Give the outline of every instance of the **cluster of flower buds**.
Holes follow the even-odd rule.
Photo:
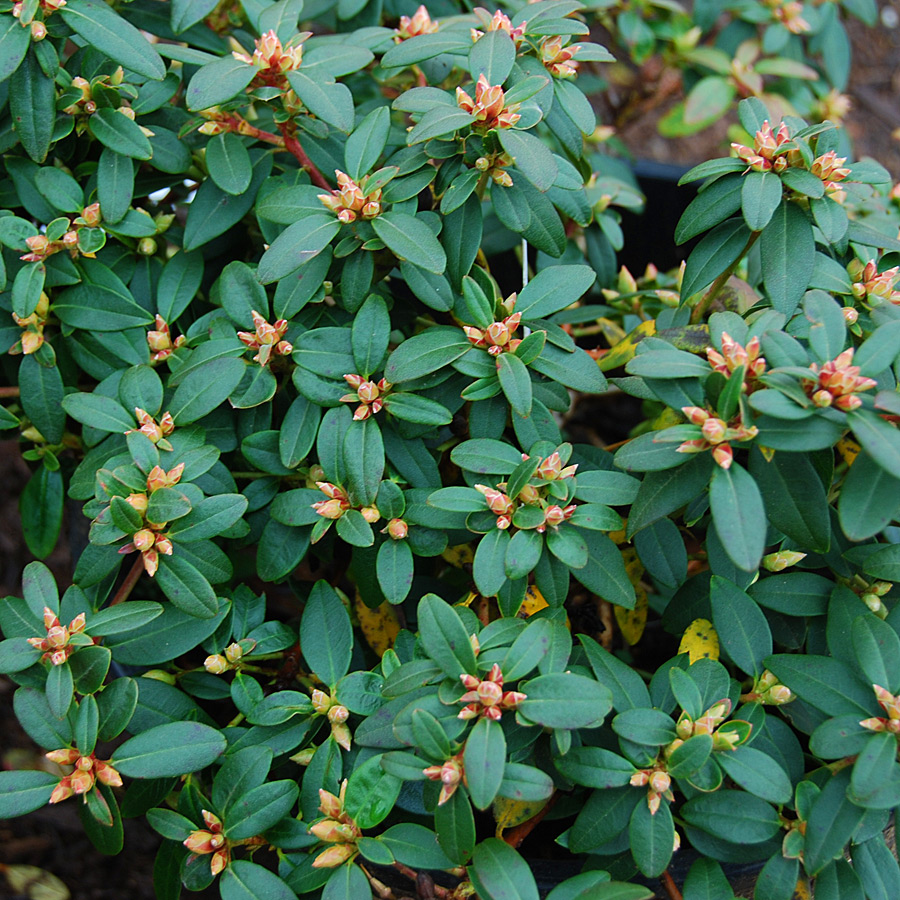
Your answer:
[[[153,528],[145,527],[136,531],[132,537],[132,541],[121,548],[118,552],[125,554],[136,551],[141,553],[144,569],[151,578],[155,575],[159,564],[159,554],[172,555],[173,551],[173,546],[170,539]]]
[[[288,322],[283,319],[277,320],[274,324],[270,324],[256,310],[251,311],[256,332],[238,332],[237,336],[248,348],[258,351],[253,358],[254,362],[258,362],[263,367],[267,364],[272,356],[286,356],[292,353],[293,347],[289,342],[283,339],[288,329]]]
[[[320,202],[327,208],[335,213],[340,222],[347,224],[354,223],[357,219],[370,220],[380,215],[382,211],[381,197],[383,189],[377,188],[367,191],[344,172],[335,170],[338,187],[329,194],[317,195]]]
[[[860,367],[852,365],[854,348],[848,348],[832,360],[825,363],[821,367],[814,363],[809,366],[817,379],[807,384],[806,390],[815,405],[822,408],[833,406],[844,411],[856,410],[863,403],[856,393],[877,387],[877,382],[873,379],[860,376]]]
[[[747,695],[742,695],[742,700],[759,702],[766,705],[780,706],[793,701],[796,697],[787,686],[779,682],[778,678],[768,670],[764,670],[756,681],[751,692]]]
[[[383,398],[393,386],[383,378],[377,382],[365,380],[360,374],[346,374],[342,377],[355,392],[346,394],[340,398],[340,402],[360,404],[355,411],[353,417],[354,421],[361,421],[379,412],[383,405]]]
[[[503,676],[499,664],[494,664],[484,679],[464,673],[459,676],[466,691],[458,701],[466,704],[457,716],[461,719],[471,719],[480,716],[497,721],[501,719],[503,710],[515,709],[526,697],[524,693],[512,691],[503,692]]]
[[[744,391],[750,390],[754,381],[766,371],[766,359],[760,355],[760,342],[758,337],[752,337],[744,347],[732,339],[726,331],[721,334],[721,353],[710,346],[706,351],[707,359],[713,370],[728,378],[739,368],[744,367]]]
[[[480,484],[473,485],[485,498],[489,509],[497,518],[496,525],[498,529],[505,530],[510,527],[512,515],[517,505],[503,491]]]
[[[149,504],[149,499],[148,495],[161,488],[172,487],[179,482],[186,464],[180,463],[167,472],[160,466],[154,466],[147,477],[147,487],[146,492],[139,492],[133,493],[126,497],[126,502],[142,516],[146,514]],[[153,527],[162,527],[166,523],[153,523]]]
[[[309,826],[309,832],[320,840],[331,845],[313,860],[312,866],[318,868],[333,868],[341,865],[359,853],[355,842],[363,835],[354,820],[344,809],[347,779],[342,782],[338,797],[323,789],[319,789],[320,808],[325,818]]]
[[[811,26],[803,17],[803,4],[797,0],[764,0],[766,6],[771,8],[774,19],[793,34],[803,34],[810,31]]]
[[[852,260],[847,268],[853,282],[851,289],[852,295],[857,299],[873,306],[888,302],[895,304],[900,304],[900,291],[894,289],[900,270],[900,266],[895,266],[879,273],[875,260],[871,260],[864,264],[858,260]]]
[[[400,17],[399,27],[395,29],[395,42],[399,43],[415,36],[438,32],[439,24],[436,20],[432,20],[428,11],[424,5],[420,5],[411,18],[405,15]]]
[[[219,817],[207,810],[202,810],[202,815],[206,828],[193,831],[182,843],[194,856],[211,855],[210,866],[213,877],[219,874],[228,864],[230,860],[230,851],[227,839],[223,833],[223,823]]]
[[[864,592],[860,595],[860,599],[864,602],[868,609],[880,618],[885,619],[889,615],[889,610],[884,604],[881,598],[891,591],[893,586],[891,582],[877,581],[867,586]]]
[[[851,168],[843,166],[846,161],[846,157],[837,157],[835,151],[831,150],[815,159],[810,168],[811,172],[823,181],[826,195],[840,204],[846,199],[846,192],[838,183],[851,174]]]
[[[442,782],[438,802],[439,806],[444,804],[452,797],[460,783],[465,783],[465,774],[463,758],[463,752],[461,751],[440,765],[433,765],[423,769],[423,774],[430,780]]]
[[[576,75],[579,64],[573,57],[581,48],[580,44],[569,47],[563,46],[563,37],[557,36],[543,38],[539,48],[541,61],[550,74],[559,78],[572,78]]]
[[[397,541],[405,539],[408,535],[409,528],[407,522],[400,518],[392,518],[384,529],[380,530],[382,534],[387,534],[393,540]]]
[[[535,477],[547,482],[560,480],[573,477],[577,470],[579,464],[575,464],[563,467],[560,455],[557,451],[555,451],[547,457],[542,459],[535,472]],[[527,454],[523,454],[523,460],[528,458]]]
[[[24,240],[30,251],[19,258],[26,262],[41,262],[56,253],[67,250],[74,259],[80,255],[94,259],[95,252],[84,252],[79,249],[79,230],[84,227],[93,228],[100,224],[101,216],[99,202],[84,208],[81,215],[72,220],[62,217],[49,225],[48,230],[52,228],[58,233],[58,237],[45,234],[34,235]]]
[[[32,41],[42,41],[47,36],[47,30],[43,21],[34,18],[39,10],[45,19],[66,5],[66,0],[41,0],[37,3],[28,3],[23,0],[15,0],[12,11],[13,16],[19,19],[22,26],[30,28]]]
[[[735,142],[730,145],[740,159],[749,165],[751,169],[762,172],[771,171],[780,172],[789,167],[787,155],[794,147],[786,124],[782,122],[776,133],[772,128],[767,119],[755,136],[753,149]]]
[[[711,449],[714,460],[722,469],[729,469],[733,460],[733,451],[730,442],[735,441],[739,442],[751,440],[758,434],[758,428],[754,426],[745,426],[738,417],[737,424],[730,424],[714,416],[709,412],[699,407],[683,407],[682,411],[691,423],[701,427],[701,438],[688,440],[678,446],[677,452],[686,453],[697,453]]]
[[[519,121],[518,104],[507,107],[503,88],[498,85],[490,85],[485,75],[480,74],[476,84],[474,101],[460,86],[456,90],[457,103],[459,108],[473,116],[475,120],[472,127],[480,131],[486,131],[497,128],[510,128]]]
[[[484,330],[469,326],[463,328],[467,338],[475,347],[486,348],[489,354],[496,357],[505,352],[514,352],[522,340],[512,337],[519,325],[522,314],[514,313],[498,321],[493,322]]]
[[[38,351],[44,342],[44,329],[49,312],[49,296],[42,291],[37,306],[32,314],[26,317],[20,317],[12,312],[12,317],[16,324],[23,329],[21,336],[17,342],[10,348],[9,353],[13,355],[22,354],[29,355]]]
[[[223,654],[211,654],[204,660],[204,668],[209,672],[216,675],[223,674],[228,671],[239,669],[245,655],[251,653],[256,646],[256,640],[245,638],[239,641],[229,644],[225,649]]]
[[[348,709],[326,692],[319,689],[313,689],[311,696],[312,707],[317,715],[326,716],[331,726],[331,734],[337,744],[347,751],[351,750],[351,733],[347,723],[350,714]]]
[[[863,720],[858,723],[865,729],[876,732],[888,732],[900,736],[900,696],[895,696],[883,687],[873,684],[872,686],[879,704],[887,714],[887,718],[881,717],[874,717]]]
[[[739,720],[729,722],[726,728],[721,727],[732,711],[731,699],[725,698],[713,704],[698,719],[693,719],[683,711],[676,724],[677,739],[665,749],[666,755],[670,755],[683,742],[696,735],[710,735],[713,739],[713,749],[719,751],[732,750],[749,739],[752,728],[749,723]]]
[[[56,804],[74,795],[86,795],[98,781],[109,786],[122,786],[121,776],[108,762],[97,759],[94,754],[84,755],[77,749],[64,748],[46,753],[46,758],[59,765],[71,765],[75,767],[72,773],[63,777],[52,793],[48,803]]]
[[[807,554],[791,550],[780,550],[763,556],[761,562],[762,567],[771,572],[780,572],[795,565],[805,558]]]
[[[136,406],[135,413],[139,428],[124,432],[127,434],[138,431],[146,436],[162,450],[172,450],[172,445],[165,438],[174,431],[175,427],[173,418],[169,412],[164,413],[158,423],[148,412]]]
[[[475,163],[475,168],[479,171],[488,174],[495,184],[502,187],[511,187],[513,183],[510,175],[504,168],[512,164],[513,160],[507,153],[500,153],[489,156],[478,157]]]
[[[564,507],[557,505],[550,505],[545,507],[544,512],[545,517],[544,522],[535,529],[539,533],[544,533],[548,527],[556,528],[565,521],[571,518],[577,508],[575,504],[571,504]]]
[[[43,623],[46,630],[46,637],[32,637],[27,639],[28,643],[33,647],[43,652],[42,661],[46,661],[55,666],[65,663],[77,647],[70,643],[70,638],[74,635],[83,634],[85,627],[85,614],[81,613],[72,620],[67,627],[61,625],[59,618],[48,606],[43,609]]]
[[[474,28],[470,30],[472,41],[475,42],[481,38],[485,32],[504,31],[509,34],[517,49],[524,38],[526,25],[524,21],[518,26],[513,26],[511,21],[506,14],[498,9],[492,16],[487,9],[478,7],[473,11],[484,31]]]
[[[156,313],[155,320],[155,330],[148,331],[147,339],[151,354],[151,361],[160,362],[171,356],[175,349],[183,345],[186,339],[182,334],[173,340],[170,333],[170,327],[160,315]]]
[[[667,772],[658,767],[650,769],[638,770],[630,779],[630,785],[638,787],[648,786],[647,801],[651,815],[655,815],[659,808],[663,796],[669,802],[674,801],[674,795],[671,789],[671,777]]]
[[[339,519],[352,505],[346,492],[340,487],[328,482],[316,482],[316,486],[325,494],[328,499],[314,503],[313,507],[319,515],[327,519]]]
[[[276,33],[270,30],[255,41],[255,48],[252,54],[235,51],[232,54],[234,59],[254,66],[258,70],[250,84],[251,88],[265,86],[279,88],[283,90],[290,89],[286,74],[299,68],[302,61],[303,49],[302,45],[312,32],[302,32],[291,39],[287,46],[283,46]]]

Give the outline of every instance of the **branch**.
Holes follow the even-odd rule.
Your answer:
[[[670,900],[683,900],[683,895],[676,885],[667,868],[660,877],[660,881]]]
[[[292,153],[302,167],[310,176],[313,183],[326,190],[330,191],[331,187],[322,174],[303,149],[295,133],[291,131],[287,122],[279,124],[284,141],[285,149]]]
[[[741,260],[749,251],[760,236],[762,232],[752,232],[744,248],[736,260],[722,273],[715,280],[707,292],[693,309],[690,320],[693,325],[700,322],[708,311],[713,301],[731,276]]]
[[[12,387],[0,387],[0,398],[15,398],[20,396],[20,389],[17,385]]]
[[[127,599],[138,581],[144,569],[142,555],[139,553],[131,569],[111,602],[110,606],[123,602]]]

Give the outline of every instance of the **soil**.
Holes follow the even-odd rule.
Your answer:
[[[117,857],[105,857],[96,852],[86,838],[71,800],[53,809],[44,809],[12,822],[0,821],[0,899],[5,900],[37,900],[38,894],[15,894],[2,875],[7,866],[32,865],[54,873],[67,886],[71,900],[154,900],[151,872],[159,838],[140,820],[125,821],[125,850]],[[854,104],[845,124],[854,142],[857,157],[871,156],[886,166],[895,180],[900,180],[900,70],[900,3],[881,3],[881,26],[870,30],[854,20],[848,24],[853,43],[854,67],[848,92]],[[685,167],[723,153],[727,147],[726,122],[689,139],[665,140],[656,133],[656,122],[678,98],[674,92],[659,103],[649,98],[642,115],[620,130],[620,136],[636,158]],[[22,569],[31,559],[20,530],[17,500],[29,473],[14,441],[1,441],[0,452],[0,596],[19,594]],[[43,757],[19,727],[12,710],[13,684],[0,676],[0,765],[4,768],[42,767]],[[63,586],[71,580],[72,556],[64,540],[46,561]],[[596,410],[585,407],[582,415],[576,410],[572,423],[581,431],[596,427]],[[614,434],[604,434],[604,442],[619,440]],[[60,893],[53,900],[67,900]],[[78,516],[73,508],[66,515]],[[588,433],[578,439],[591,440]]]

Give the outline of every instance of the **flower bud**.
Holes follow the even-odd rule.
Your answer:
[[[222,674],[230,669],[228,662],[224,656],[220,654],[214,654],[207,657],[204,663],[205,670],[215,675]]]
[[[399,518],[393,518],[388,525],[388,535],[394,540],[401,540],[407,537],[408,533],[408,527],[406,522]]]
[[[789,550],[783,550],[765,555],[762,559],[762,564],[765,569],[771,572],[778,572],[795,565],[807,556],[805,553]]]
[[[30,27],[32,40],[38,42],[44,39],[47,34],[46,26],[41,21],[33,21]]]
[[[655,771],[650,778],[649,783],[650,788],[657,793],[665,793],[669,788],[671,784],[671,777],[665,772]]]
[[[141,674],[141,677],[159,681],[174,686],[176,683],[176,678],[173,674],[160,669],[151,669]]]
[[[372,525],[380,519],[380,511],[374,506],[369,506],[367,507],[362,507],[360,511],[365,521]]]
[[[335,705],[330,707],[327,713],[327,717],[330,722],[334,724],[340,724],[346,722],[349,717],[349,711],[345,706],[339,705]]]

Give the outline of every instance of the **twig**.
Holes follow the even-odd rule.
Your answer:
[[[398,862],[394,862],[394,868],[411,880],[419,887],[419,873],[410,867]],[[440,900],[451,900],[455,892],[443,887],[439,885],[434,885],[434,896]]]
[[[762,232],[752,232],[744,248],[734,262],[722,273],[715,280],[707,292],[693,309],[690,320],[692,324],[700,323],[710,307],[713,301],[731,276],[742,258],[748,253]]]
[[[683,895],[676,885],[667,868],[660,877],[660,881],[670,900],[683,900]]]
[[[20,396],[20,388],[16,385],[11,387],[0,387],[0,398],[15,398]]]
[[[310,177],[313,183],[326,190],[330,191],[331,187],[322,174],[303,149],[295,134],[289,129],[289,123],[280,123],[279,127],[283,136],[285,149],[292,153]]]
[[[126,601],[139,579],[143,571],[143,558],[139,553],[131,569],[111,602],[110,606]]]
[[[503,840],[510,846],[517,849],[538,824],[549,812],[555,804],[558,797],[558,792],[554,792],[539,812],[523,823],[510,830],[503,835]]]

